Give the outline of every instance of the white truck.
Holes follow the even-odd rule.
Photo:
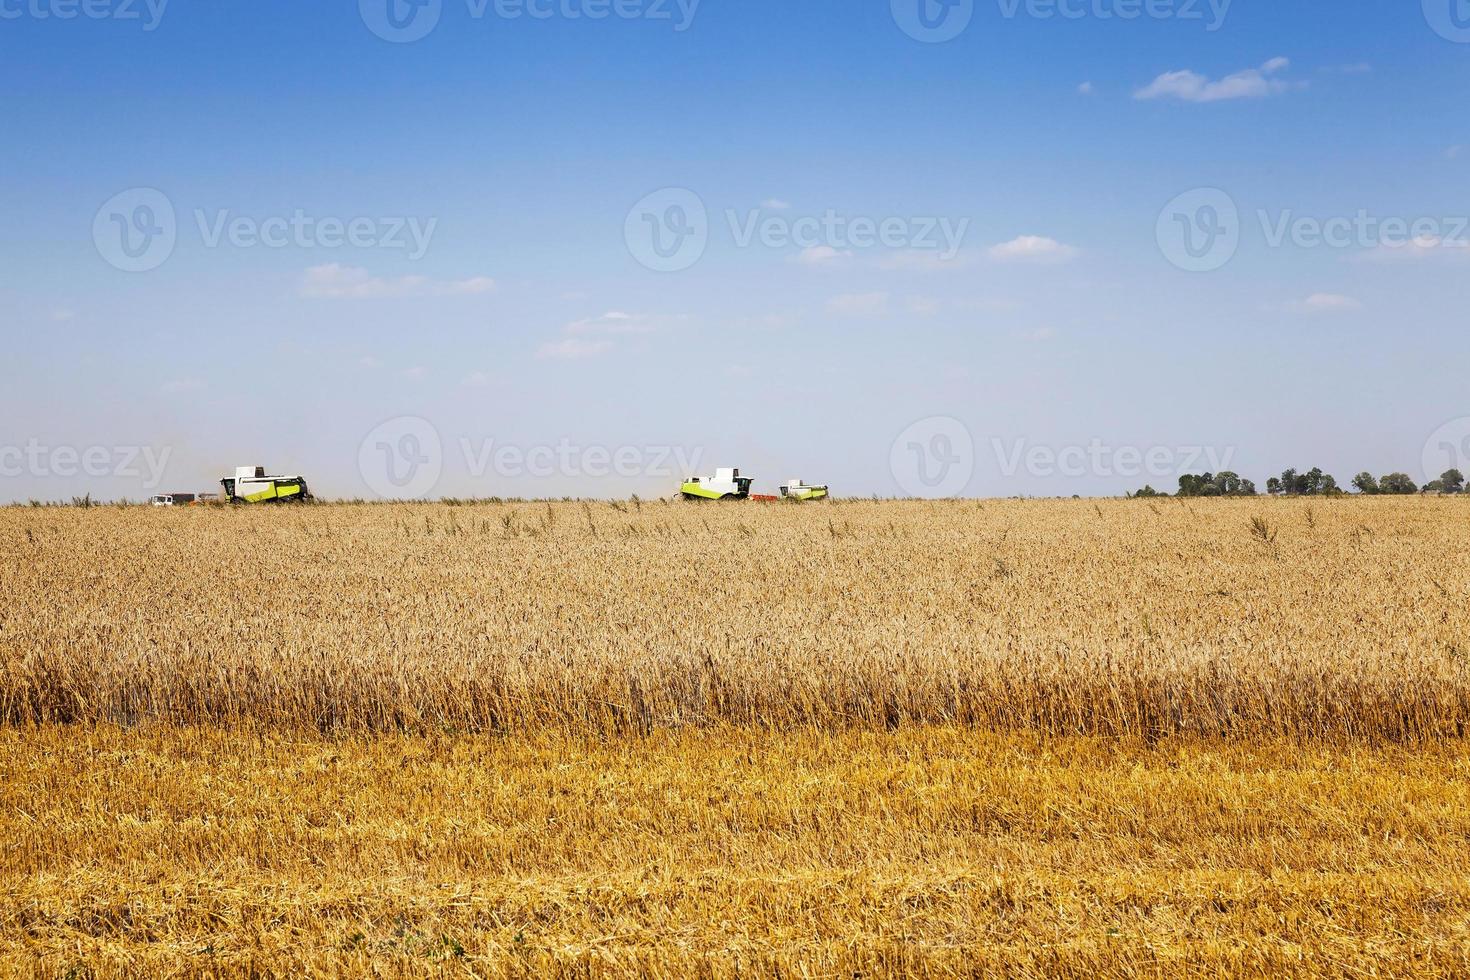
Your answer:
[[[149,504],[156,507],[165,506],[186,506],[194,503],[201,496],[191,493],[165,493],[152,495],[149,500]]]

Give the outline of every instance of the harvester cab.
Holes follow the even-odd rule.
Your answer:
[[[792,478],[787,484],[780,487],[780,494],[782,498],[791,499],[799,501],[822,499],[827,497],[829,489],[827,485],[814,486],[806,485],[798,478]]]
[[[310,496],[306,481],[300,476],[269,476],[263,466],[236,467],[234,477],[220,480],[226,499],[232,503],[297,502],[309,500]]]
[[[740,477],[738,468],[717,468],[713,477],[691,477],[681,485],[681,494],[685,500],[747,499],[753,479]]]

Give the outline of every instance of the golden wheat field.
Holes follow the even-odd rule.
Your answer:
[[[38,975],[880,976],[1462,975],[1470,970],[1470,501],[1377,499],[1320,500],[831,502],[821,504],[505,503],[162,509],[0,508],[0,970]]]

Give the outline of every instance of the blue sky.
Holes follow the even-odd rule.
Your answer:
[[[11,356],[0,362],[0,500],[205,489],[239,463],[304,474],[326,496],[668,494],[687,469],[739,464],[767,492],[794,474],[849,494],[1086,495],[1173,484],[1178,470],[1230,467],[1260,481],[1288,466],[1430,475],[1470,453],[1470,332],[1465,331],[1470,203],[1470,5],[1103,0],[886,3],[540,0],[444,1],[340,4],[88,0],[0,0],[0,74],[13,96],[0,109],[5,235],[0,310]],[[685,244],[661,269],[647,235]]]

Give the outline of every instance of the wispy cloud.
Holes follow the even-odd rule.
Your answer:
[[[1258,68],[1252,68],[1215,80],[1190,70],[1168,72],[1160,75],[1148,85],[1136,91],[1133,96],[1138,100],[1171,99],[1196,103],[1204,103],[1246,98],[1263,98],[1284,93],[1295,88],[1305,87],[1305,83],[1292,81],[1277,77],[1291,65],[1289,59],[1278,56]]]
[[[171,395],[189,393],[204,390],[206,386],[204,382],[197,379],[188,378],[170,381],[161,386],[162,393]]]
[[[1093,82],[1089,81],[1085,81],[1077,87],[1077,93],[1084,96],[1089,96],[1095,94],[1095,87]]]
[[[563,328],[566,333],[583,335],[594,334],[610,335],[651,333],[655,328],[648,316],[615,311],[610,311],[596,317],[586,318],[570,322]]]
[[[546,342],[537,349],[536,356],[543,359],[574,359],[592,357],[609,352],[616,347],[613,338],[654,333],[661,323],[683,320],[685,317],[656,317],[619,311],[609,311],[600,315],[572,321],[561,327],[562,339]]]
[[[1362,309],[1362,303],[1351,297],[1339,294],[1325,293],[1314,293],[1303,300],[1289,304],[1288,309],[1294,312],[1309,314],[1325,314],[1350,312]]]
[[[1043,263],[1058,263],[1067,261],[1075,257],[1079,252],[1077,248],[1061,243],[1054,239],[1042,236],[1024,235],[1007,242],[994,245],[986,251],[989,257],[998,261]]]
[[[574,337],[568,337],[561,340],[547,343],[538,348],[536,356],[542,359],[578,359],[596,356],[610,351],[614,345],[608,340],[586,340]]]
[[[417,275],[392,278],[373,276],[364,268],[330,263],[307,268],[300,285],[301,294],[310,298],[348,299],[361,299],[482,294],[493,291],[496,286],[494,279],[486,277],[476,277],[460,280],[437,280]]]
[[[856,316],[872,316],[879,315],[887,311],[889,296],[888,292],[871,292],[856,294],[845,294],[832,297],[826,304],[828,312],[839,315]]]
[[[1378,263],[1447,261],[1470,261],[1470,242],[1462,238],[1449,239],[1437,236],[1421,236],[1410,241],[1383,243],[1357,255],[1361,260]]]
[[[776,198],[768,198],[761,202],[762,209],[777,210],[786,210],[791,207],[790,203],[784,200]]]
[[[852,257],[853,253],[849,250],[840,250],[828,245],[816,245],[804,249],[791,259],[799,264],[811,267],[831,267],[839,264]]]

